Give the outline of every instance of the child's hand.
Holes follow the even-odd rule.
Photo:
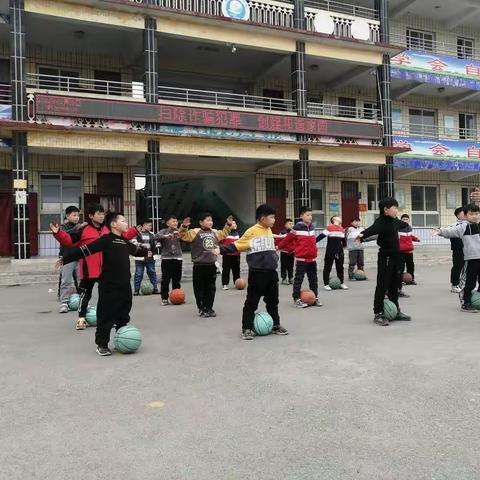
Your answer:
[[[75,226],[75,230],[77,230],[77,231],[87,226],[89,224],[86,222],[82,222],[84,223],[79,223]]]
[[[477,186],[473,192],[472,191],[470,197],[471,201],[477,204],[480,204],[480,190]]]
[[[220,249],[218,246],[212,249],[211,250],[211,251],[214,255],[219,256],[220,254]]]
[[[189,227],[191,224],[191,218],[189,217],[187,217],[183,220],[182,225],[185,227]]]
[[[234,219],[230,225],[231,229],[233,230],[237,230],[238,226],[237,228],[236,220],[235,222]]]
[[[226,219],[226,224],[231,227],[233,228],[232,226],[234,222],[234,219],[232,215],[229,215]]]
[[[437,236],[440,235],[441,230],[437,228],[438,229],[434,229],[431,231],[431,235],[433,236]]]
[[[60,229],[59,224],[55,222],[56,223],[50,223],[49,226],[50,230],[53,234],[57,234],[58,233]]]
[[[57,270],[62,269],[60,268],[64,265],[63,261],[63,259],[61,256],[55,263],[55,270]]]

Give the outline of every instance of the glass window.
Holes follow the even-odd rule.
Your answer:
[[[377,184],[368,184],[367,187],[367,206],[368,210],[374,210],[372,211],[378,210],[378,208],[379,188]]]
[[[356,99],[347,97],[338,97],[338,109],[339,111],[338,116],[342,117],[355,118],[356,116]]]
[[[459,139],[476,139],[476,118],[474,114],[460,113],[459,116]]]
[[[324,187],[323,182],[317,182],[312,184],[310,189],[311,201],[311,205],[313,216],[313,223],[316,228],[325,227],[324,198]]]
[[[438,222],[439,218],[438,213],[437,187],[431,186],[412,186],[411,189],[412,215],[412,225],[419,227],[433,227],[438,226]]]
[[[462,190],[462,206],[466,205],[470,203],[471,203],[470,196],[470,195],[475,189],[475,187],[463,187]]]
[[[42,66],[38,66],[39,82],[38,87],[42,89],[74,91],[78,91],[79,85],[79,73],[78,71],[63,69],[59,67],[51,66],[46,67]]]
[[[472,59],[474,54],[474,39],[458,37],[457,40],[457,57],[461,59]]]
[[[416,49],[424,51],[433,51],[434,48],[435,34],[432,32],[423,31],[411,29],[407,29],[407,48],[412,49]]]
[[[409,128],[411,134],[433,136],[437,135],[436,120],[436,113],[435,111],[416,109],[409,109]]]

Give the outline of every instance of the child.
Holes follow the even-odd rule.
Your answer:
[[[83,228],[67,233],[59,228],[58,224],[50,224],[50,229],[59,243],[63,246],[67,247],[88,245],[102,236],[109,233],[108,229],[103,223],[105,218],[105,214],[103,206],[99,204],[89,204],[86,210],[88,221],[87,225]],[[76,325],[76,330],[84,330],[87,325],[85,318],[89,302],[91,299],[93,288],[101,273],[102,261],[102,256],[100,252],[87,258],[81,258],[79,262],[80,280],[79,290],[81,295],[79,309],[79,316]],[[124,236],[128,241],[132,239],[138,234],[138,230],[135,226],[127,230]]]
[[[212,215],[209,213],[203,213],[200,217],[199,222],[200,228],[190,229],[191,222],[190,218],[184,219],[179,231],[179,236],[181,240],[192,243],[191,251],[193,266],[193,285],[199,316],[207,318],[216,316],[213,306],[215,297],[217,268],[215,264],[216,260],[216,256],[212,250],[219,246],[219,241],[227,237],[230,233],[231,229],[230,225],[226,223],[222,231],[212,229],[213,223]]]
[[[462,274],[465,275],[465,283],[463,291],[463,299],[462,292],[460,293],[462,305],[461,310],[465,312],[477,312],[477,310],[471,303],[472,292],[475,288],[480,278],[480,229],[479,225],[480,217],[480,207],[476,205],[470,204],[464,208],[465,221],[451,227],[436,229],[433,233],[446,238],[461,238],[463,241],[463,250],[466,267]],[[462,285],[462,279],[460,282],[460,289]]]
[[[300,295],[301,289],[305,274],[307,275],[310,289],[315,295],[315,306],[323,306],[318,299],[318,286],[317,265],[316,261],[317,255],[317,239],[315,229],[312,223],[312,210],[308,207],[302,207],[300,211],[300,216],[301,220],[294,226],[292,231],[285,237],[278,240],[277,245],[279,250],[293,251],[296,260],[295,277],[293,287],[293,299],[297,308],[305,308],[309,305],[301,301]]]
[[[280,255],[281,271],[282,285],[289,285],[293,284],[293,273],[294,267],[295,257],[293,252],[281,251]],[[287,218],[284,224],[284,229],[281,230],[280,235],[285,236],[289,234],[292,230],[294,226],[293,219]]]
[[[336,272],[341,284],[340,289],[346,289],[350,288],[344,283],[344,247],[346,246],[345,233],[343,228],[341,225],[343,220],[338,216],[332,216],[330,220],[331,223],[326,228],[317,238],[318,242],[327,236],[327,245],[325,255],[325,259],[323,275],[324,289],[328,291],[333,289],[329,286],[330,278],[330,274],[332,270],[333,264],[335,261]]]
[[[154,257],[156,245],[156,240],[154,235],[152,232],[153,224],[149,219],[141,224],[141,228],[136,237],[131,242],[142,247],[147,251],[146,257],[135,257],[135,264],[134,287],[134,295],[137,296],[140,294],[140,289],[144,274],[145,269],[152,285],[154,294],[159,294],[157,280],[155,259]]]
[[[453,264],[451,270],[451,292],[459,294],[461,292],[461,288],[459,286],[460,280],[460,276],[465,263],[464,258],[463,246],[463,242],[461,238],[450,238],[451,247],[452,253],[452,262]],[[462,224],[465,220],[465,216],[464,212],[463,207],[457,207],[454,212],[457,221],[456,225]]]
[[[365,229],[360,226],[360,217],[355,217],[351,219],[351,224],[348,228],[345,233],[347,249],[349,253],[349,263],[348,274],[349,280],[355,280],[354,272],[356,267],[359,270],[364,270],[364,249],[363,244],[357,241],[357,236]]]
[[[142,247],[135,245],[124,238],[128,231],[128,224],[122,214],[109,212],[106,216],[105,223],[110,232],[98,239],[82,247],[70,249],[57,263],[63,265],[82,258],[86,259],[103,252],[103,259],[99,281],[99,295],[97,309],[97,323],[95,341],[97,347],[96,352],[101,356],[108,356],[112,353],[108,346],[111,329],[115,326],[116,330],[128,324],[130,319],[129,315],[132,304],[132,293],[130,281],[130,264],[129,255],[146,257],[148,251]]]
[[[403,214],[400,219],[409,225],[408,226],[399,230],[400,252],[401,252],[400,265],[400,274],[403,274],[405,270],[405,265],[407,271],[412,277],[411,285],[417,285],[414,279],[415,278],[414,273],[415,269],[413,252],[414,248],[413,242],[420,242],[420,239],[413,234],[410,224],[410,218],[408,214]],[[400,289],[400,296],[407,296]],[[400,284],[401,289],[402,284]]]
[[[277,267],[278,263],[278,255],[276,251],[275,242],[271,229],[275,222],[275,210],[267,204],[261,204],[256,211],[257,223],[246,231],[238,241],[222,247],[216,253],[224,252],[247,251],[247,261],[249,268],[247,295],[243,310],[242,323],[242,339],[251,341],[254,337],[253,327],[255,315],[261,297],[263,297],[266,305],[266,309],[273,320],[273,333],[279,335],[287,335],[288,331],[281,325],[278,310],[279,296]]]
[[[178,218],[172,215],[166,217],[166,228],[160,231],[156,237],[161,243],[161,270],[162,274],[161,285],[161,289],[162,305],[167,306],[168,304],[170,282],[172,285],[172,289],[180,289],[181,285],[183,258],[179,237],[178,226]]]
[[[78,279],[78,262],[73,262],[62,267],[60,277],[60,302],[59,313],[69,313],[68,300],[70,295],[77,290],[76,283]],[[65,221],[59,228],[68,234],[79,228],[79,222],[80,218],[79,214],[80,210],[75,206],[68,206],[65,211]],[[60,245],[59,256],[60,258],[65,252],[65,247]]]
[[[230,277],[230,271],[232,272],[233,284],[240,276],[240,252],[235,252],[231,253],[227,253],[223,254],[222,265],[222,280],[223,290],[228,290],[228,288]],[[220,242],[220,245],[227,245],[236,241],[240,238],[237,228],[236,221],[235,223],[232,216],[228,216],[227,221],[232,222],[230,234]]]
[[[412,318],[406,315],[401,312],[398,300],[398,294],[400,283],[399,267],[400,261],[400,250],[399,237],[398,233],[401,228],[405,228],[409,225],[397,218],[398,210],[398,201],[392,197],[387,197],[379,202],[380,215],[371,226],[358,235],[359,241],[363,240],[378,234],[377,244],[380,248],[378,254],[378,261],[377,282],[374,301],[374,323],[383,326],[389,326],[389,321],[383,315],[383,306],[386,293],[389,299],[397,306],[398,312],[395,321],[410,321]]]

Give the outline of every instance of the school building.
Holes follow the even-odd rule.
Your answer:
[[[65,207],[74,203],[82,210],[92,200],[124,212],[131,223],[150,216],[157,230],[165,213],[196,217],[200,210],[212,211],[218,224],[231,212],[242,228],[254,221],[254,206],[266,201],[277,207],[279,228],[285,216],[294,217],[303,204],[312,204],[317,226],[324,226],[331,215],[341,214],[346,222],[359,213],[365,224],[374,220],[380,197],[395,193],[403,210],[411,214],[416,229],[451,223],[453,208],[467,201],[470,190],[480,183],[480,144],[476,118],[480,110],[480,6],[470,0],[346,0],[0,0],[0,212],[0,255],[22,259],[40,255],[55,255],[57,247],[47,232],[49,222],[60,220]]]

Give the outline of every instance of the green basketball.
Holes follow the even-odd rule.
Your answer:
[[[398,314],[398,310],[395,304],[389,300],[388,299],[384,299],[384,303],[383,314],[386,319],[390,321],[394,320]]]
[[[472,294],[471,301],[472,306],[478,309],[480,309],[480,292],[476,291],[475,290]]]
[[[122,353],[135,353],[142,343],[142,339],[140,331],[132,325],[127,325],[120,328],[116,333],[114,337],[114,345],[116,350]]]
[[[73,311],[76,310],[78,310],[80,303],[80,295],[78,294],[71,294],[68,300],[68,308]]]
[[[143,296],[144,295],[152,295],[154,291],[154,288],[150,281],[145,281],[143,282],[142,282],[140,290]]]
[[[87,310],[86,316],[85,319],[88,325],[91,326],[96,326],[97,323],[96,306],[89,306]]]
[[[354,274],[354,276],[355,280],[359,281],[363,281],[367,279],[365,272],[361,270],[357,270]]]
[[[333,289],[338,289],[340,288],[342,283],[338,277],[331,277],[329,282],[329,286]]]
[[[257,335],[262,336],[269,335],[273,328],[273,320],[271,316],[266,312],[259,312],[255,314],[254,323],[254,330]]]

